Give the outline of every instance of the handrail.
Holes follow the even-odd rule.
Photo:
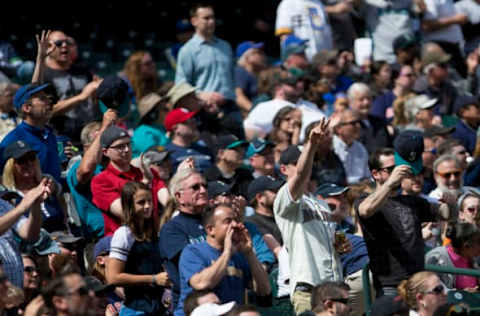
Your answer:
[[[444,273],[465,275],[472,276],[480,278],[480,270],[474,269],[470,269],[451,267],[447,267],[428,264],[425,266],[425,270],[434,272],[439,273]],[[370,309],[372,304],[373,298],[372,300],[370,281],[369,276],[369,264],[366,264],[363,269],[362,274],[363,280],[364,298],[365,312],[366,316],[371,316]]]

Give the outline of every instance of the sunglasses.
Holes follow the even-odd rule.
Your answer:
[[[190,187],[188,187],[194,191],[196,191],[200,190],[201,186],[202,187],[206,189],[207,189],[207,184],[203,183],[198,183],[194,185],[193,185]]]
[[[38,271],[36,267],[30,266],[26,266],[25,268],[24,266],[24,271],[28,273],[38,272],[36,271]]]
[[[328,299],[331,301],[341,303],[345,305],[348,305],[348,298],[330,298],[332,299]]]
[[[478,212],[479,208],[477,207],[472,207],[474,206],[466,208],[466,210],[470,213]]]
[[[444,285],[443,284],[439,284],[431,290],[423,293],[428,294],[432,294],[437,295],[444,294],[446,289]]]
[[[380,168],[380,171],[383,171],[388,173],[392,173],[394,169],[397,166],[393,165],[392,166]]]
[[[445,178],[450,178],[452,175],[457,178],[458,177],[460,177],[461,173],[462,172],[458,170],[458,171],[447,172],[443,173],[437,171],[436,173],[442,177]]]
[[[73,44],[73,42],[69,40],[65,39],[67,40],[57,40],[53,42],[56,45],[54,46],[61,47],[64,43],[68,46],[72,46]]]

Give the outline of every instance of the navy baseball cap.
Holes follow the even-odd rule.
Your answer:
[[[299,54],[304,53],[307,47],[307,44],[308,40],[306,39],[302,39],[294,35],[290,35],[285,38],[281,45],[282,56],[282,60],[285,61],[290,55],[295,54]]]
[[[108,254],[110,251],[110,246],[112,238],[112,236],[107,236],[103,237],[95,244],[94,249],[94,258],[98,257],[100,255]]]
[[[422,132],[412,130],[408,130],[403,132],[396,137],[394,141],[394,151],[395,149],[394,157],[396,166],[402,165],[406,165],[410,166],[412,171],[414,175],[420,174],[423,168],[423,162],[422,155],[424,151],[424,142]]]
[[[299,146],[294,145],[290,145],[287,149],[283,151],[280,157],[279,162],[280,164],[287,165],[292,164],[296,164],[301,154],[301,152],[298,147]]]
[[[100,110],[104,113],[110,108],[116,110],[118,117],[125,117],[129,113],[129,109],[130,101],[128,93],[129,88],[127,84],[123,79],[118,76],[114,75],[109,76],[105,77],[97,89],[96,94],[98,98],[99,106]]]
[[[249,145],[246,153],[246,157],[249,158],[256,154],[263,152],[266,148],[270,147],[274,147],[274,144],[264,139],[258,138],[256,138],[251,141]]]
[[[264,44],[263,42],[256,43],[252,41],[246,41],[241,43],[237,46],[236,53],[236,57],[239,58],[247,51],[250,49],[259,49],[263,48]]]
[[[316,195],[319,195],[325,198],[333,196],[337,196],[348,191],[349,187],[340,186],[336,184],[332,183],[324,183],[317,188]]]
[[[240,140],[239,138],[232,134],[227,134],[229,135],[223,135],[219,137],[218,138],[218,149],[232,149],[240,146],[247,147],[249,143],[244,140]]]
[[[4,155],[4,159],[7,160],[11,158],[17,159],[30,152],[35,152],[27,143],[21,140],[17,140],[9,144],[5,149],[3,155]]]
[[[458,96],[455,101],[453,108],[453,112],[459,116],[460,112],[461,109],[466,108],[471,105],[477,106],[478,107],[479,106],[479,102],[478,98],[472,96],[468,96],[464,95],[465,96]]]
[[[270,176],[260,176],[252,181],[249,185],[248,187],[247,194],[248,201],[252,201],[255,197],[257,193],[259,193],[263,192],[267,190],[271,190],[276,192],[285,182],[282,180],[276,179]]]
[[[14,98],[13,103],[17,111],[18,110],[22,107],[22,105],[28,100],[35,94],[48,88],[51,85],[48,83],[40,85],[36,84],[28,84],[23,86],[18,89],[16,93]]]
[[[209,198],[213,198],[219,195],[228,194],[232,193],[231,192],[231,186],[221,181],[212,181],[208,182],[208,196]]]

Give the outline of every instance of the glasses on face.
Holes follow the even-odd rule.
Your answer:
[[[89,291],[87,287],[86,286],[82,286],[84,287],[81,287],[74,291],[69,292],[68,295],[73,295],[77,294],[81,296],[85,296],[89,294]]]
[[[341,303],[345,305],[348,305],[348,298],[330,298],[332,299],[328,299],[331,301]]]
[[[443,284],[439,284],[431,290],[423,293],[426,294],[432,294],[437,295],[444,294],[446,289],[444,285]]]
[[[392,173],[395,167],[395,165],[392,165],[392,166],[380,168],[380,171],[383,171],[387,173]]]
[[[118,144],[120,145],[111,146],[108,148],[116,150],[117,151],[124,151],[128,149],[129,150],[131,146],[131,144],[129,141],[128,143]]]
[[[474,206],[470,206],[472,207],[467,207],[466,210],[467,211],[470,213],[473,213],[478,212],[479,208]]]
[[[461,170],[458,170],[449,172],[442,173],[437,171],[436,173],[442,177],[445,178],[451,178],[449,177],[454,176],[456,178],[460,177],[461,173]]]
[[[207,189],[207,184],[205,183],[198,183],[196,184],[195,184],[189,187],[188,189],[192,189],[193,191],[197,191],[201,189],[202,187],[206,189]]]
[[[31,273],[36,272],[38,271],[36,267],[32,266],[25,266],[24,268],[24,272]]]
[[[72,46],[73,44],[73,42],[67,39],[63,40],[57,40],[53,42],[56,45],[54,46],[61,47],[64,43],[68,46]]]

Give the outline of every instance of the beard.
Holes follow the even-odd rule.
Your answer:
[[[458,189],[450,189],[442,184],[443,185],[438,185],[438,187],[442,193],[447,193],[452,195],[456,197],[457,199],[463,192],[463,180],[462,180]]]

